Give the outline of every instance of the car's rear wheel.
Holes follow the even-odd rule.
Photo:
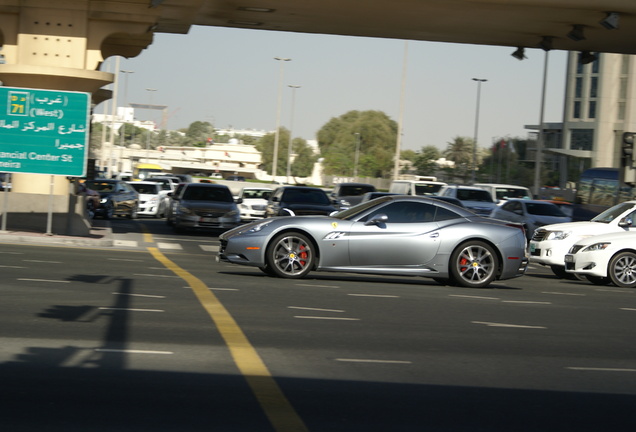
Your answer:
[[[630,252],[622,252],[615,255],[610,261],[608,268],[608,274],[614,284],[620,287],[632,288],[636,287],[636,253]]]
[[[307,275],[313,267],[315,260],[315,255],[312,243],[305,235],[295,232],[288,232],[280,235],[274,238],[270,243],[267,249],[266,256],[266,265],[272,273],[279,277],[288,278],[301,278]]]
[[[599,285],[600,286],[605,285],[609,285],[612,281],[610,277],[602,277],[590,275],[585,275],[585,278],[590,282],[595,285]]]
[[[461,244],[452,254],[449,265],[452,278],[459,286],[478,288],[489,285],[496,277],[498,266],[498,258],[493,248],[486,243],[479,241],[469,241]]]

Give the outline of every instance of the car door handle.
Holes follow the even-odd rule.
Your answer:
[[[437,232],[432,234],[429,236],[432,238],[437,238],[439,237],[439,233]]]

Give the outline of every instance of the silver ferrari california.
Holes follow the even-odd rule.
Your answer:
[[[303,278],[312,270],[338,272],[429,277],[443,284],[471,287],[485,287],[496,279],[501,280],[522,276],[526,271],[528,260],[525,253],[526,239],[522,225],[477,216],[468,210],[443,201],[423,197],[392,195],[375,199],[329,216],[288,216],[268,218],[237,227],[220,235],[221,245],[217,259],[224,262],[257,267],[267,274],[285,278]]]

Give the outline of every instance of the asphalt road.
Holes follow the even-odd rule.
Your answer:
[[[259,270],[214,262],[218,239],[209,233],[174,234],[161,220],[113,220],[114,248],[69,247],[0,243],[1,298],[0,333],[1,430],[12,431],[453,431],[635,431],[636,424],[636,291],[555,279],[549,270],[532,267],[526,276],[480,289],[445,287],[427,279],[314,273],[304,280],[284,280],[265,276]]]

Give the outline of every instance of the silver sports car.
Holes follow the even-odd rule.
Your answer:
[[[302,278],[312,270],[338,272],[430,277],[443,284],[471,287],[484,287],[496,279],[502,280],[522,276],[526,271],[528,260],[525,253],[526,239],[522,225],[477,216],[466,209],[441,201],[423,197],[392,195],[375,199],[329,216],[275,217],[253,222],[228,231],[219,236],[221,243],[218,260],[238,264],[257,267],[267,274],[285,278]]]

